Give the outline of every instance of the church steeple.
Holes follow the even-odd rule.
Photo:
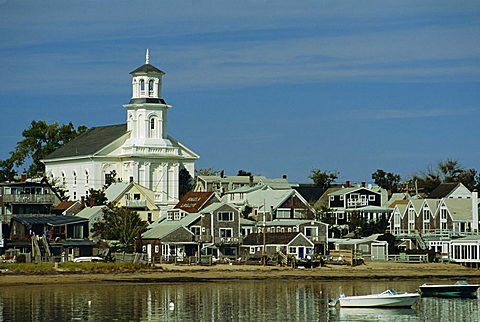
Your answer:
[[[125,142],[125,146],[147,147],[164,147],[172,145],[167,136],[167,122],[169,106],[162,97],[162,78],[165,73],[154,66],[150,64],[150,53],[147,48],[145,56],[145,64],[131,72],[132,78],[132,97],[129,103],[123,106],[127,109],[127,130],[131,132],[130,138]]]
[[[162,78],[165,73],[149,63],[150,59],[149,49],[147,49],[145,57],[145,64],[131,72],[132,78],[132,99],[145,98],[162,99]]]

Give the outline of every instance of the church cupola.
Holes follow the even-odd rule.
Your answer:
[[[161,100],[162,96],[162,78],[165,73],[149,63],[149,51],[147,48],[145,60],[145,64],[129,73],[132,75],[132,100],[141,99],[149,99],[149,101],[153,103],[157,100]]]

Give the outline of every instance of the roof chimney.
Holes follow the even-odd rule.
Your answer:
[[[85,196],[81,196],[81,207],[79,208],[84,209],[85,207]]]
[[[253,185],[253,177],[251,174],[249,177],[249,186],[252,187]]]
[[[366,186],[366,182],[362,181],[361,183],[361,187],[365,187]]]
[[[345,187],[348,188],[350,187],[350,181],[347,180],[345,184]]]

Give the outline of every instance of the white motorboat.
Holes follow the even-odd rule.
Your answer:
[[[410,307],[419,299],[420,295],[419,293],[397,293],[394,289],[389,289],[379,294],[375,294],[358,296],[345,296],[343,293],[338,300],[341,307]]]

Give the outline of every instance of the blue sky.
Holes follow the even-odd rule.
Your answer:
[[[336,1],[332,0],[278,1],[261,0],[157,1],[98,1],[0,0],[0,112],[0,158],[6,158],[32,120],[85,125],[89,127],[126,122],[126,110],[121,106],[129,101],[131,94],[130,71],[143,64],[146,47],[150,49],[150,62],[165,72],[163,91],[165,100],[173,106],[169,115],[169,133],[200,155],[197,168],[211,167],[232,176],[241,169],[272,177],[287,174],[292,182],[309,182],[308,176],[314,168],[340,172],[339,180],[371,181],[371,173],[379,168],[399,174],[405,179],[445,159],[458,159],[463,167],[480,170],[480,142],[478,134],[480,110],[480,1]]]

